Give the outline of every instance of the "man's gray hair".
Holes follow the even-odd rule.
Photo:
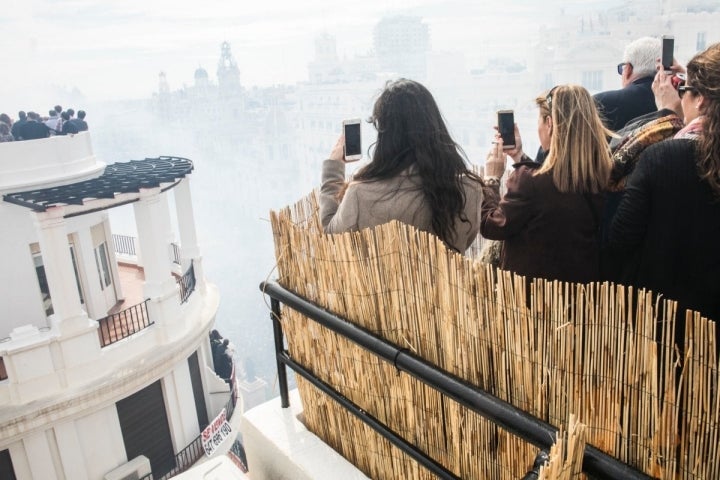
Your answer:
[[[633,68],[633,77],[638,78],[654,75],[656,71],[657,60],[662,56],[662,44],[660,39],[651,37],[642,37],[627,45],[625,48],[623,61],[631,64]]]

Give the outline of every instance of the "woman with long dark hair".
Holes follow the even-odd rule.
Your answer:
[[[610,234],[610,245],[613,251],[633,260],[627,263],[622,282],[647,288],[679,302],[677,341],[681,341],[684,334],[684,310],[689,307],[715,320],[720,319],[720,44],[714,44],[688,62],[686,82],[680,89],[682,110],[686,126],[672,138],[650,146],[642,154],[627,184],[626,190],[613,221]]]
[[[320,211],[323,228],[327,234],[358,230],[397,220],[435,234],[449,247],[464,254],[478,234],[482,196],[482,180],[468,169],[461,148],[452,140],[433,95],[422,85],[412,80],[400,79],[387,84],[374,105],[371,120],[378,133],[370,162],[358,171],[351,182],[345,186],[345,168],[342,136],[323,165]]]

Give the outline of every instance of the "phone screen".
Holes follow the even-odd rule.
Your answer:
[[[361,142],[361,134],[360,136],[361,127],[360,123],[349,123],[344,125],[345,149],[345,157],[357,157],[362,155]]]
[[[674,48],[674,36],[663,36],[662,41],[662,63],[664,70],[669,71],[671,66],[673,62]]]
[[[515,146],[514,127],[514,113],[511,111],[498,111],[498,129],[503,141],[504,148]]]

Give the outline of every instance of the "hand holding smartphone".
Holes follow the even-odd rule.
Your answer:
[[[361,134],[361,121],[358,117],[357,119],[349,119],[343,121],[343,129],[345,142],[344,151],[344,161],[349,162],[356,161],[362,159]]]
[[[501,136],[503,143],[503,149],[510,149],[515,147],[514,120],[514,110],[501,110],[497,112],[497,123],[498,131]]]

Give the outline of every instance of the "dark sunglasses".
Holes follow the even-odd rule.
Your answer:
[[[631,66],[633,65],[628,62],[622,62],[617,65],[617,73],[620,75],[624,74],[623,73],[623,69],[625,65],[629,65]]]
[[[680,98],[682,98],[686,92],[690,91],[695,92],[697,92],[697,89],[695,87],[683,84],[678,87],[678,93]]]

